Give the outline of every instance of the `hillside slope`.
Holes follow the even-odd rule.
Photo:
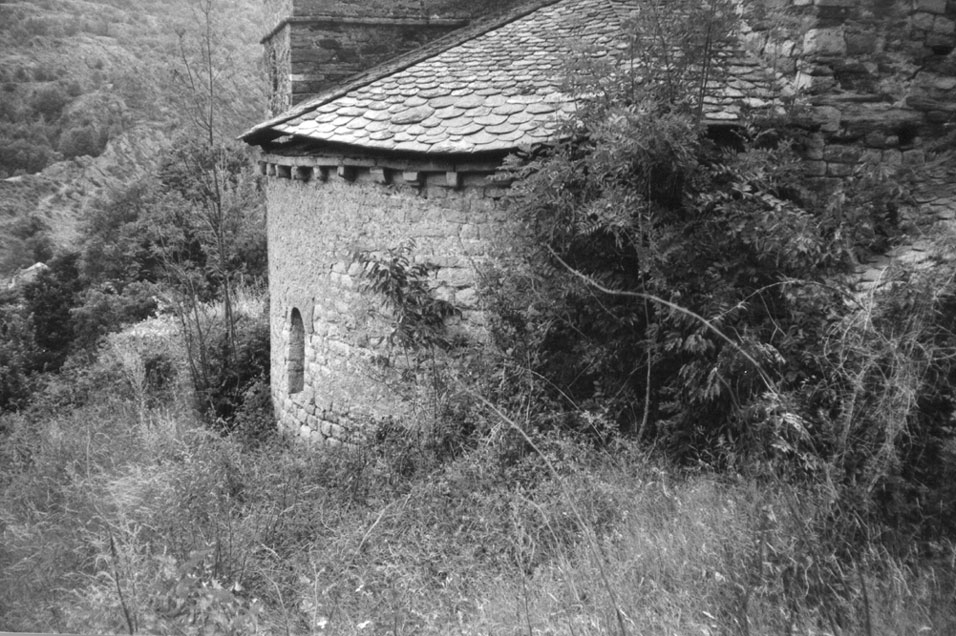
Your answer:
[[[217,71],[216,93],[220,99],[221,133],[230,137],[259,118],[264,103],[260,56],[261,4],[255,0],[147,0],[140,3],[127,0],[40,0],[22,3],[0,0],[0,195],[0,277],[33,262],[35,255],[23,246],[34,230],[48,232],[58,246],[69,244],[76,236],[78,219],[94,197],[147,174],[160,151],[176,136],[189,129],[193,101],[186,78],[186,61],[196,70],[198,39],[203,27],[202,3],[212,2],[213,64]]]

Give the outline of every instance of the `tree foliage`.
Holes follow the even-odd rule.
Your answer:
[[[400,346],[408,352],[435,347],[448,348],[451,344],[446,331],[446,319],[461,313],[453,304],[435,296],[429,278],[439,267],[429,262],[413,263],[410,254],[414,243],[407,242],[380,255],[363,252],[354,255],[354,260],[362,266],[362,291],[372,293],[380,297],[391,315],[391,330],[389,342]]]
[[[926,306],[901,285],[885,291],[880,312],[854,323],[863,306],[844,277],[859,252],[883,246],[896,230],[895,208],[902,189],[884,176],[866,173],[847,180],[839,196],[827,197],[808,188],[798,153],[808,132],[781,116],[718,130],[702,126],[701,106],[707,61],[696,58],[677,82],[620,63],[601,75],[572,76],[570,83],[592,97],[565,128],[565,141],[548,150],[512,158],[509,168],[516,181],[513,210],[529,234],[523,263],[495,276],[489,292],[495,338],[515,366],[514,391],[534,391],[541,405],[537,422],[593,428],[595,421],[608,421],[685,461],[760,470],[839,475],[842,496],[870,514],[880,510],[874,492],[898,502],[914,496],[921,503],[899,507],[911,522],[930,501],[939,503],[954,436],[949,420],[955,395],[948,386],[952,337],[942,326],[949,314],[947,283]],[[672,52],[666,37],[634,38],[633,59],[659,60]],[[709,32],[698,22],[689,35]],[[924,459],[942,462],[928,472]],[[589,57],[576,68],[594,69]]]

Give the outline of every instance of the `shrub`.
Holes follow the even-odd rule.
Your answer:
[[[73,327],[73,346],[77,349],[92,349],[103,335],[119,330],[125,326],[144,320],[155,312],[158,306],[157,295],[161,293],[157,285],[144,282],[133,282],[120,289],[109,283],[93,286],[85,290],[77,300],[77,305],[69,311]]]
[[[69,97],[60,84],[56,83],[49,83],[35,90],[31,96],[30,101],[30,106],[35,113],[43,117],[49,122],[51,122],[59,118],[64,108],[69,102]]]
[[[151,230],[151,213],[157,195],[151,182],[144,180],[119,190],[113,191],[92,203],[82,221],[82,269],[84,277],[92,283],[109,283],[121,285],[136,281],[158,281],[161,276],[160,258],[155,249],[154,240],[158,238]]]
[[[176,308],[185,345],[190,374],[200,410],[215,429],[223,433],[235,430],[237,414],[243,411],[246,398],[250,400],[245,425],[251,425],[250,419],[257,419],[255,404],[262,399],[255,387],[269,377],[270,361],[269,329],[267,319],[261,315],[232,314],[232,330],[227,328],[229,319],[220,305],[197,304],[191,306],[181,305]]]
[[[102,153],[108,140],[103,131],[99,131],[92,125],[86,125],[75,128],[69,128],[60,135],[59,150],[66,159],[82,156],[97,157]]]
[[[885,522],[895,530],[890,537],[906,546],[915,538],[931,543],[954,539],[956,512],[952,477],[956,472],[953,451],[956,446],[956,427],[953,420],[956,379],[956,336],[950,328],[956,318],[956,268],[950,260],[925,269],[897,265],[889,272],[888,281],[858,310],[832,326],[825,347],[828,374],[825,381],[806,385],[801,400],[808,404],[823,404],[830,416],[816,433],[830,463],[833,477],[839,477],[846,488],[846,505]],[[943,255],[952,251],[953,238],[947,237],[940,248]]]
[[[31,317],[35,331],[35,339],[40,351],[41,369],[48,371],[56,370],[63,364],[73,344],[74,334],[74,323],[70,312],[76,301],[82,287],[77,266],[79,255],[75,253],[66,253],[57,256],[49,262],[49,268],[40,273],[35,280],[25,285],[22,291],[25,310]]]
[[[46,140],[42,139],[27,140],[23,139],[6,139],[0,141],[0,170],[4,171],[9,175],[38,172],[47,166],[54,157],[53,151]]]
[[[33,326],[28,316],[24,316],[15,306],[0,304],[0,412],[7,410],[16,410],[26,405],[33,390],[33,375],[38,369],[39,351],[35,341]]]
[[[250,381],[241,398],[241,403],[235,413],[233,428],[236,435],[246,447],[257,447],[272,440],[278,433],[268,376],[266,375]]]

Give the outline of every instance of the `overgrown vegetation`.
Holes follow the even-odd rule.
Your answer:
[[[864,296],[839,281],[856,252],[886,246],[903,188],[879,175],[857,175],[840,197],[821,198],[808,188],[796,160],[804,131],[782,118],[715,134],[701,126],[701,90],[712,72],[705,61],[732,25],[731,13],[712,3],[695,15],[653,13],[633,30],[671,29],[678,45],[696,53],[662,74],[579,65],[573,79],[595,97],[567,127],[567,143],[511,161],[514,219],[530,232],[524,261],[483,273],[491,341],[480,346],[450,336],[447,322],[457,311],[429,286],[434,267],[411,260],[409,246],[355,256],[365,272],[365,292],[383,301],[396,347],[431,360],[432,422],[388,422],[370,430],[367,445],[328,452],[276,437],[265,376],[269,351],[263,299],[254,290],[265,272],[257,188],[240,153],[220,141],[213,95],[194,93],[201,142],[177,144],[155,176],[94,206],[79,254],[64,254],[0,307],[0,629],[122,633],[500,634],[948,634],[956,630],[956,432],[953,428],[956,272],[951,238],[941,239],[932,268],[894,266],[884,286]],[[200,78],[214,58],[208,41],[180,51]],[[637,38],[628,54],[651,64],[661,53]]]
[[[941,543],[933,559],[891,553],[876,542],[847,559],[848,536],[833,532],[828,487],[682,469],[613,434],[602,448],[557,432],[533,434],[534,451],[515,430],[528,423],[494,416],[481,444],[451,460],[434,455],[428,438],[392,428],[367,447],[329,452],[240,433],[221,438],[191,416],[184,352],[173,320],[154,320],[108,338],[97,361],[49,385],[37,407],[4,419],[0,608],[3,628],[150,633],[502,633],[514,630],[566,634],[633,634],[804,633],[948,633],[953,627],[953,547]],[[157,376],[156,357],[169,361]]]

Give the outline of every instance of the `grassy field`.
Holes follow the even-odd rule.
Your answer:
[[[426,433],[401,427],[380,430],[369,447],[335,454],[241,431],[225,438],[204,429],[191,409],[184,368],[173,325],[160,318],[109,337],[94,365],[75,367],[50,383],[31,411],[3,416],[0,458],[0,630],[193,634],[658,634],[662,635],[739,634],[956,634],[956,582],[953,545],[922,546],[919,551],[885,540],[886,529],[868,527],[838,506],[826,482],[796,483],[761,475],[723,474],[675,467],[627,441],[608,438],[601,444],[523,431],[522,421],[489,412],[489,433],[459,455],[444,454]],[[171,362],[160,381],[150,370],[158,358]]]

